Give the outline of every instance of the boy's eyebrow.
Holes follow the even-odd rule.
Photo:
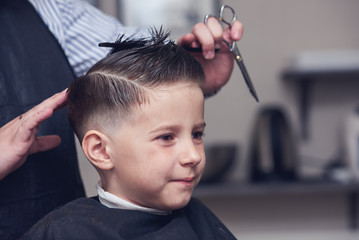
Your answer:
[[[206,126],[206,122],[202,122],[202,123],[195,125],[195,128],[205,128]]]
[[[150,133],[154,133],[158,131],[163,130],[177,131],[182,127],[178,125],[162,125],[156,128],[151,131],[150,132]],[[195,129],[204,128],[206,127],[206,123],[204,122],[200,122],[202,123],[196,124],[193,128]]]

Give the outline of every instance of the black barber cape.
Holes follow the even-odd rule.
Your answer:
[[[23,238],[27,240],[43,240],[47,239],[56,240],[77,240],[81,239],[88,240],[100,239],[113,240],[155,240],[193,240],[236,239],[214,214],[196,199],[192,199],[188,205],[183,209],[174,211],[170,214],[165,216],[157,215],[131,210],[125,210],[109,208],[101,204],[97,198],[80,198],[52,212],[34,226]]]
[[[52,95],[67,88],[74,78],[73,72],[62,49],[55,38],[44,23],[31,4],[26,0],[0,0],[0,127],[18,116]],[[79,173],[73,132],[66,117],[66,109],[55,113],[51,118],[40,125],[38,135],[60,134],[62,141],[60,146],[53,150],[32,155],[27,160],[23,166],[0,181],[0,239],[5,240],[19,237],[41,218],[55,208],[79,197],[85,196]]]

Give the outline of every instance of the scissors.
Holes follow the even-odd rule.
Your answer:
[[[233,55],[235,60],[241,71],[245,81],[248,87],[250,92],[257,102],[259,101],[257,94],[251,80],[244,64],[243,59],[240,53],[235,41],[230,42],[223,39],[223,41],[229,48]],[[208,19],[212,17],[216,18],[217,20],[230,28],[231,28],[233,22],[237,20],[236,14],[233,8],[227,5],[222,5],[219,12],[219,17],[214,15],[209,14],[205,15],[204,22],[205,23],[207,23]],[[226,17],[225,15],[226,9],[230,10],[230,15],[226,14]]]

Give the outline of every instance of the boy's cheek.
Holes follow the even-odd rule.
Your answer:
[[[203,160],[202,161],[199,172],[199,179],[201,179],[204,172],[206,163],[205,159]]]

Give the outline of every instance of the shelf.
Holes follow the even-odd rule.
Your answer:
[[[258,183],[230,182],[218,184],[200,184],[194,191],[193,196],[197,198],[216,197],[232,197],[261,196],[265,196],[283,194],[314,194],[337,193],[344,193],[347,197],[348,221],[349,229],[358,229],[359,225],[358,223],[359,219],[359,183],[348,183],[346,184],[342,183],[318,180],[312,180],[310,181],[284,182]]]
[[[355,192],[359,192],[359,183],[351,183],[345,184],[336,182],[322,181],[303,181],[299,182],[293,182],[259,183],[254,183],[232,182],[217,184],[200,184],[194,191],[193,195],[196,197],[214,197],[219,196],[223,197],[226,196],[232,197],[261,195],[280,194],[294,194],[323,193],[340,192],[344,193]]]
[[[313,83],[319,80],[326,81],[336,79],[340,83],[344,80],[353,80],[357,81],[359,76],[359,50],[348,50],[334,51],[330,51],[304,52],[293,58],[290,65],[283,69],[281,78],[286,81],[295,82],[298,86],[299,99],[298,100],[299,120],[301,124],[301,137],[304,141],[309,139],[309,129],[308,125]]]
[[[283,79],[292,80],[300,80],[305,79],[316,80],[321,79],[334,78],[340,76],[346,78],[350,78],[354,76],[358,77],[359,71],[359,49],[348,49],[344,50],[336,50],[316,51],[312,51],[302,52],[298,54],[288,61],[289,65],[285,69],[283,73]]]

